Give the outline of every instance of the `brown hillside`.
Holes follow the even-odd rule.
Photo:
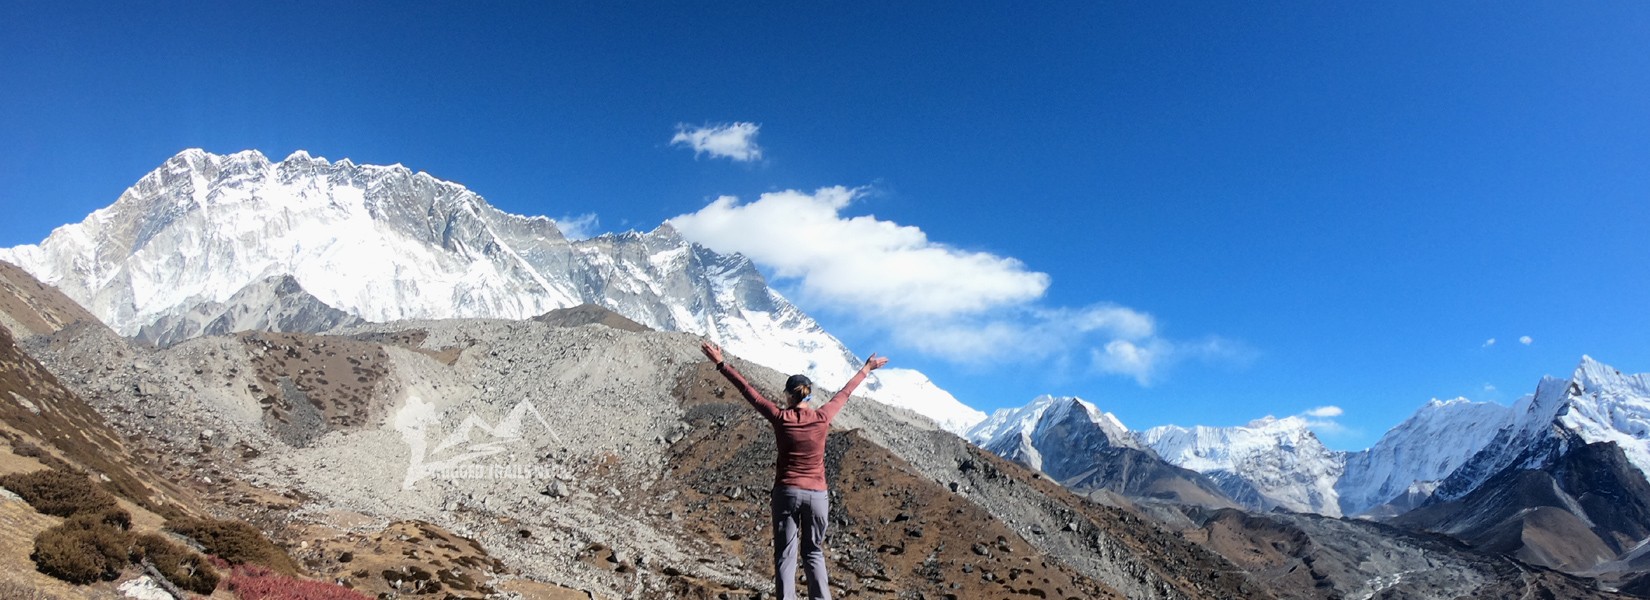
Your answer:
[[[53,287],[43,284],[21,268],[8,262],[0,261],[0,326],[11,329],[16,337],[51,334],[77,322],[102,323],[98,319],[74,301]]]

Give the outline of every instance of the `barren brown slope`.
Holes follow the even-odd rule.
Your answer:
[[[577,306],[553,310],[535,318],[533,320],[560,327],[575,327],[588,324],[598,324],[617,329],[634,332],[648,331],[649,328],[606,308],[593,304],[586,303]]]
[[[1429,504],[1394,519],[1396,525],[1447,534],[1488,552],[1512,555],[1535,564],[1580,573],[1611,563],[1637,547],[1650,533],[1650,482],[1628,462],[1619,447],[1612,442],[1572,446],[1552,464],[1540,469],[1509,468],[1490,478],[1476,490],[1458,500]],[[1630,564],[1620,564],[1613,568],[1631,569]]]
[[[14,337],[23,337],[53,333],[71,324],[79,322],[101,323],[98,319],[74,301],[55,288],[44,284],[19,267],[8,262],[0,261],[0,325],[12,330]]]

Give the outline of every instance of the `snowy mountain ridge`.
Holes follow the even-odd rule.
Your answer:
[[[1446,401],[1433,399],[1404,421],[1390,430],[1372,448],[1347,455],[1345,475],[1335,484],[1343,514],[1357,515],[1401,496],[1412,495],[1422,498],[1431,494],[1441,482],[1482,448],[1504,427],[1512,423],[1513,409],[1490,402],[1472,402],[1462,397]],[[1401,511],[1413,506],[1397,506]]]
[[[805,372],[822,382],[846,382],[860,361],[811,318],[771,288],[749,259],[720,254],[685,240],[667,223],[648,233],[628,232],[575,241],[566,238],[552,219],[503,213],[466,187],[400,166],[358,165],[347,159],[331,162],[299,150],[276,164],[255,150],[220,156],[193,148],[175,155],[84,221],[59,227],[39,244],[0,250],[0,260],[10,261],[66,293],[120,333],[166,343],[235,324],[289,322],[293,315],[332,315],[331,310],[369,321],[479,317],[521,319],[584,303],[600,305],[651,328],[706,335],[738,355],[784,372]],[[861,389],[868,397],[917,411],[958,432],[985,418],[915,371],[886,368]],[[286,302],[279,315],[245,315],[249,303],[265,298]]]
[[[1000,409],[965,433],[964,437],[981,447],[1059,478],[1069,472],[1081,472],[1084,461],[1081,453],[1103,448],[1120,447],[1140,449],[1127,428],[1113,415],[1099,410],[1095,405],[1079,398],[1045,395],[1020,408]],[[1074,464],[1075,468],[1061,467],[1062,462]],[[1077,452],[1059,450],[1077,448]]]
[[[1294,511],[1340,516],[1338,494],[1334,488],[1344,469],[1345,456],[1324,446],[1310,430],[1305,419],[1298,417],[1275,418],[1269,416],[1241,426],[1229,427],[1194,426],[1190,428],[1170,425],[1151,428],[1138,434],[1138,439],[1170,463],[1209,475],[1223,491],[1240,502],[1266,510],[1276,507]]]
[[[1060,453],[1061,445],[1034,441],[1050,438],[1049,423],[1059,423],[1066,435],[1078,438],[1116,438],[1121,431],[1171,464],[1207,475],[1225,494],[1254,509],[1276,508],[1334,516],[1392,516],[1428,501],[1458,499],[1507,467],[1543,468],[1571,447],[1597,442],[1615,442],[1633,466],[1650,474],[1650,374],[1626,375],[1585,355],[1569,379],[1543,378],[1536,391],[1511,407],[1462,399],[1429,401],[1368,449],[1350,453],[1327,450],[1301,417],[1263,418],[1237,427],[1165,426],[1131,432],[1112,416],[1081,400],[1084,410],[1107,418],[1091,419],[1093,432],[1073,431],[1077,419],[1049,419],[1057,405],[1052,397],[1042,396],[1022,408],[1000,410],[967,433],[971,440],[987,449],[1031,465],[1059,464],[1070,470],[1084,458]]]
[[[1538,385],[1535,393],[1524,397],[1512,407],[1513,421],[1501,429],[1475,454],[1441,483],[1435,493],[1438,500],[1452,500],[1464,496],[1501,470],[1514,466],[1533,469],[1547,466],[1573,446],[1599,442],[1612,442],[1618,445],[1629,463],[1643,473],[1650,473],[1650,374],[1627,375],[1584,355],[1569,380],[1546,377]]]

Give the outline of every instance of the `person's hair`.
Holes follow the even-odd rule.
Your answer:
[[[789,407],[797,406],[805,396],[799,390],[804,387],[811,388],[812,384],[811,380],[806,376],[801,374],[797,374],[789,377],[786,381],[784,390]]]

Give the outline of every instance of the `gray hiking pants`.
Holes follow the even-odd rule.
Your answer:
[[[807,570],[808,598],[812,600],[831,600],[823,548],[828,522],[829,505],[828,492],[789,487],[781,487],[773,489],[771,497],[774,543],[774,560],[776,592],[780,600],[797,600],[796,575],[799,542]]]

